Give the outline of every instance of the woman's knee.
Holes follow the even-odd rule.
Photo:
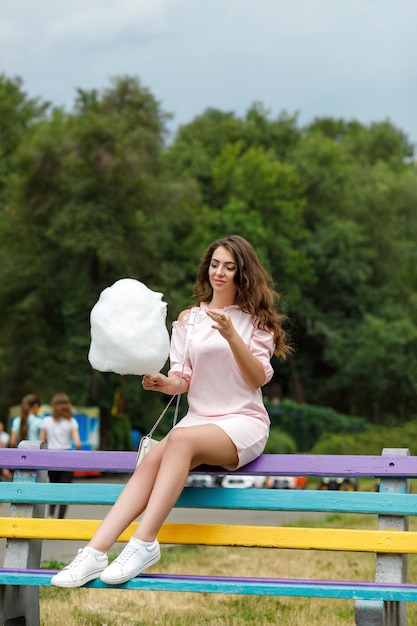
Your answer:
[[[176,451],[181,450],[185,455],[187,451],[192,458],[204,455],[212,456],[218,453],[222,457],[226,454],[236,454],[236,447],[227,434],[218,427],[214,425],[200,426],[179,428],[175,428],[170,431],[166,439],[167,449],[175,448]]]
[[[177,447],[183,445],[187,445],[190,440],[191,442],[190,433],[185,432],[188,430],[186,428],[176,429],[175,428],[170,431],[166,437],[166,447],[170,447],[174,446]]]

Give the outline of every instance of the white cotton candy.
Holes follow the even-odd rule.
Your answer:
[[[91,342],[88,359],[94,369],[104,372],[113,372],[123,375],[131,374],[138,375],[158,373],[164,365],[169,355],[170,340],[166,325],[167,304],[162,301],[163,294],[152,291],[137,279],[120,279],[102,292],[90,315],[91,329]]]

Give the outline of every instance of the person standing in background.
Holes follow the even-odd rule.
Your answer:
[[[20,441],[25,440],[34,441],[39,440],[39,435],[42,422],[42,418],[37,415],[41,405],[41,401],[37,395],[32,393],[27,395],[22,399],[21,404],[20,415],[13,419],[10,441],[10,447],[17,447]]]
[[[0,421],[0,448],[4,448],[8,447],[10,439],[10,435],[4,430],[4,423]]]
[[[4,423],[0,421],[0,448],[6,448],[9,446],[10,436],[4,429]],[[0,476],[1,480],[5,479],[6,480],[11,480],[13,476],[11,471],[5,467],[0,470],[1,474]]]
[[[69,397],[63,393],[56,393],[51,400],[51,415],[44,418],[42,423],[42,427],[40,433],[40,440],[46,442],[49,450],[70,450],[72,440],[76,449],[81,450],[81,444],[78,424],[73,416],[71,403]],[[48,471],[50,483],[71,483],[73,479],[73,473],[69,471]],[[64,519],[68,505],[61,504],[58,511],[58,519]],[[49,518],[54,518],[56,506],[55,504],[49,504]]]

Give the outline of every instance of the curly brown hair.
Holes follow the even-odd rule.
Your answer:
[[[195,303],[210,302],[213,296],[213,291],[209,279],[209,268],[213,254],[218,247],[223,247],[233,255],[236,265],[235,283],[237,288],[236,303],[243,311],[252,315],[258,328],[268,330],[273,333],[275,344],[274,354],[283,359],[293,351],[287,342],[287,334],[281,326],[285,316],[279,314],[276,307],[279,300],[279,295],[272,287],[273,282],[271,277],[262,265],[256,252],[250,243],[242,237],[237,235],[232,235],[214,241],[207,249],[202,258],[197,274],[193,296]]]

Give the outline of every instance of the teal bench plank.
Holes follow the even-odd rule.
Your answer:
[[[207,489],[187,487],[181,495],[175,506],[185,508],[208,508],[274,511],[339,512],[365,514],[385,514],[388,510],[391,515],[417,515],[417,494],[361,492],[339,492],[312,490],[301,491],[293,490],[218,488]],[[91,504],[110,505],[116,500],[123,488],[124,484],[114,484],[98,483],[93,485],[80,483],[64,484],[40,483],[1,483],[0,502],[29,503],[46,503]]]
[[[398,600],[417,601],[417,586],[406,584],[374,583],[364,583],[352,581],[309,580],[301,579],[242,578],[218,576],[196,576],[143,574],[122,585],[106,585],[98,579],[84,585],[90,588],[113,588],[131,590],[168,591],[256,595],[350,599],[400,601]],[[0,570],[0,583],[21,586],[50,586],[50,580],[55,571],[36,570],[29,572]]]

